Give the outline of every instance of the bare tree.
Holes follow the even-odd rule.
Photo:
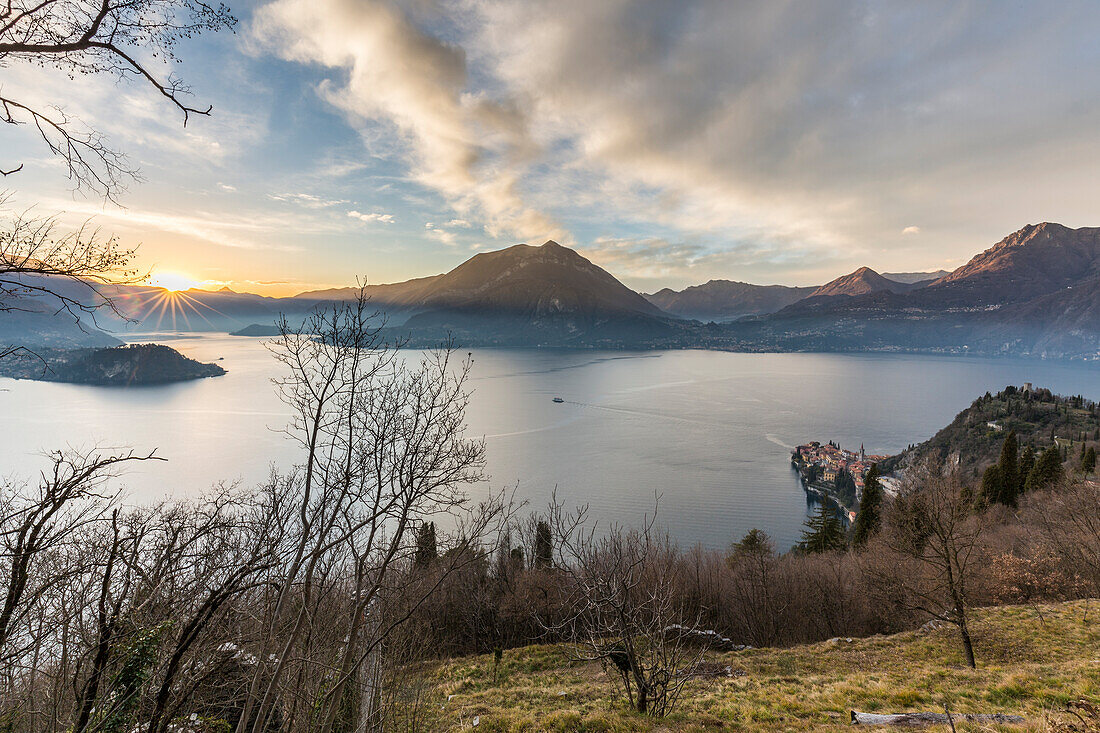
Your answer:
[[[958,468],[927,463],[909,470],[909,490],[896,500],[889,515],[889,530],[883,534],[883,545],[890,554],[884,557],[873,552],[867,554],[866,570],[879,581],[877,588],[888,600],[958,627],[966,663],[973,668],[976,664],[969,624],[970,584],[982,557],[981,539],[985,526],[985,513],[974,513],[970,493]]]
[[[1025,505],[1026,517],[1038,527],[1044,539],[1068,565],[1091,584],[1093,596],[1100,592],[1100,484],[1094,481],[1066,478],[1051,490],[1026,496]]]
[[[782,592],[781,587],[786,583],[781,571],[781,562],[775,551],[773,544],[765,533],[754,531],[734,547],[727,560],[730,575],[724,592],[736,614],[734,622],[741,638],[756,646],[768,646],[776,644],[789,623],[787,616],[790,594]]]
[[[180,112],[185,126],[191,114],[208,115],[212,108],[196,107],[187,102],[189,86],[162,66],[178,61],[175,50],[179,41],[204,32],[234,28],[236,20],[224,4],[213,5],[202,0],[5,0],[0,5],[0,68],[18,63],[55,67],[71,77],[102,75],[118,80],[135,79],[150,86]],[[59,107],[41,108],[24,99],[13,98],[0,89],[0,123],[32,126],[48,149],[64,161],[74,184],[113,199],[136,173],[122,154],[111,148],[101,133],[80,125]],[[0,173],[6,176],[22,170],[22,164],[14,161],[0,164]]]
[[[375,652],[432,592],[445,575],[409,582],[420,523],[447,516],[456,533],[448,543],[459,551],[443,554],[439,561],[451,571],[488,554],[481,541],[506,519],[500,500],[491,497],[484,504],[472,506],[465,488],[481,479],[485,445],[464,438],[468,362],[455,364],[449,347],[423,355],[400,353],[381,339],[381,327],[361,291],[358,300],[316,313],[298,329],[282,323],[281,334],[269,346],[290,373],[276,384],[295,417],[288,434],[301,445],[305,456],[284,500],[289,538],[274,597],[263,622],[268,631],[258,651],[260,659],[273,658],[270,667],[254,676],[238,730],[261,733],[279,713],[289,729],[303,715],[311,715],[316,730],[331,731],[350,691],[349,686]],[[295,664],[296,651],[335,631],[340,635],[329,667],[321,669]],[[380,617],[387,595],[400,589],[407,599],[398,613]],[[339,603],[343,609],[336,618],[323,618],[326,603]],[[310,680],[323,680],[323,687],[309,692]]]
[[[0,606],[0,666],[12,663],[27,652],[29,641],[15,634],[43,596],[71,570],[63,565],[58,568],[47,561],[50,554],[72,543],[85,526],[103,522],[114,502],[114,493],[104,491],[106,482],[115,476],[115,469],[123,463],[156,459],[153,454],[140,456],[133,453],[110,455],[55,452],[52,456],[52,468],[42,473],[38,490],[28,492],[25,487],[5,484],[0,489],[0,582],[3,586],[3,597]]]
[[[98,230],[86,225],[75,231],[60,232],[56,217],[44,217],[26,213],[7,215],[0,224],[0,312],[41,312],[69,317],[80,327],[84,316],[96,323],[96,314],[105,309],[125,320],[129,318],[120,310],[113,286],[137,283],[147,276],[132,266],[135,250],[123,248],[115,237],[103,237]],[[19,345],[0,345],[0,359],[19,349]],[[0,194],[0,206],[4,205],[5,197]]]
[[[576,645],[576,655],[579,660],[598,661],[618,677],[631,706],[641,713],[660,717],[672,712],[702,660],[707,649],[682,631],[695,626],[695,618],[688,618],[677,589],[678,552],[666,535],[654,530],[656,512],[638,529],[611,527],[599,533],[596,523],[588,524],[586,507],[569,514],[555,503],[551,506],[549,524],[556,540],[557,567],[552,571],[560,575],[568,590],[566,626],[567,635]]]

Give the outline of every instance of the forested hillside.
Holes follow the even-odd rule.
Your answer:
[[[1029,446],[1037,453],[1055,444],[1063,451],[1064,462],[1071,463],[1090,447],[1100,448],[1100,405],[1081,396],[1059,396],[1044,388],[1021,389],[1010,385],[996,394],[986,393],[957,415],[953,421],[928,440],[907,450],[884,464],[887,471],[925,457],[944,459],[957,453],[961,467],[972,472],[998,460],[1006,435],[1015,431],[1021,451]]]
[[[157,344],[133,344],[125,346],[99,349],[40,349],[35,352],[16,352],[0,362],[0,376],[28,379],[84,384],[126,386],[146,384],[160,384],[225,375],[225,370],[218,365],[198,362],[169,347]]]

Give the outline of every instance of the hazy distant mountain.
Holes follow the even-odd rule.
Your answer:
[[[45,277],[31,274],[9,274],[4,275],[6,292],[0,298],[0,349],[9,346],[66,348],[118,346],[122,342],[102,331],[118,321],[109,312],[83,313],[74,305],[72,309],[76,315],[65,310],[62,301],[40,294],[40,288],[47,287],[76,303],[92,302],[93,291],[81,283],[66,279]]]
[[[84,316],[79,323],[68,314],[56,312],[56,307],[49,309],[43,307],[31,312],[14,310],[0,312],[0,349],[9,346],[32,347],[44,346],[54,348],[108,347],[121,345],[121,341],[96,327],[90,317]]]
[[[239,293],[226,288],[214,291],[195,288],[177,292],[149,286],[126,286],[112,292],[121,310],[129,317],[137,320],[139,330],[233,331],[254,323],[272,324],[281,314],[296,317],[308,311],[312,304],[285,298],[273,298],[250,293]]]
[[[912,289],[912,284],[886,278],[868,267],[861,267],[855,271],[834,280],[814,290],[809,297],[832,296],[840,295],[857,296],[880,291],[903,292]]]
[[[950,270],[939,270],[926,272],[880,273],[885,278],[899,283],[914,284],[924,282],[930,282],[941,278],[951,273]]]
[[[798,302],[746,329],[739,337],[790,348],[895,349],[930,349],[969,353],[1020,354],[1100,358],[1100,228],[1071,229],[1054,223],[1026,226],[975,257],[949,275],[906,292],[878,290],[846,298],[816,297]]]
[[[1029,352],[1037,354],[1091,354],[1100,356],[1100,274],[1020,304],[1008,305],[998,316],[998,328],[991,334],[1004,344],[1023,335],[1034,339],[1028,345]]]
[[[445,274],[367,288],[374,302],[390,316],[389,326],[419,346],[455,335],[461,345],[560,346],[660,348],[690,347],[756,351],[813,350],[928,350],[948,352],[1100,357],[1100,228],[1071,229],[1054,223],[1027,226],[976,256],[960,269],[933,280],[917,279],[918,273],[893,274],[913,282],[893,280],[864,267],[816,289],[763,286],[717,280],[677,292],[668,289],[643,297],[576,252],[549,241],[541,246],[520,245],[476,255]],[[172,292],[135,285],[111,290],[126,313],[142,320],[141,330],[166,329],[267,333],[279,314],[301,319],[314,307],[355,296],[352,288],[317,291],[280,299],[227,290]],[[0,343],[34,343],[69,346],[112,343],[113,337],[96,331],[84,333],[70,323],[40,312],[0,314]],[[103,312],[101,322],[110,332],[125,333],[126,323]],[[707,321],[737,321],[700,324],[674,318],[667,314]]]
[[[421,299],[429,286],[444,275],[434,275],[391,284],[367,285],[364,291],[373,303],[398,307],[411,307]],[[293,297],[294,299],[316,301],[337,301],[355,299],[359,290],[356,286],[303,292]]]
[[[815,287],[791,287],[779,285],[764,286],[728,280],[712,280],[704,284],[689,287],[679,292],[666,288],[644,297],[665,312],[682,317],[708,321],[731,320],[742,316],[772,313],[811,294]]]

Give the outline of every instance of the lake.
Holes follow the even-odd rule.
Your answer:
[[[768,532],[782,550],[796,542],[810,505],[789,463],[790,446],[814,440],[833,440],[856,450],[862,442],[868,453],[893,453],[929,437],[980,394],[1027,381],[1064,393],[1100,398],[1100,367],[1090,364],[919,355],[751,354],[699,351],[619,352],[484,349],[473,351],[469,435],[486,439],[492,487],[510,487],[535,510],[545,507],[554,489],[567,504],[587,503],[594,518],[637,524],[660,496],[659,520],[681,544],[724,547],[755,526]],[[0,402],[6,434],[0,448],[4,476],[31,479],[46,465],[41,453],[66,446],[154,450],[168,461],[136,465],[121,478],[134,501],[193,495],[218,482],[257,483],[275,467],[293,465],[296,450],[280,432],[289,416],[269,383],[280,368],[258,339],[206,334],[158,335],[133,339],[166,343],[193,358],[221,363],[229,372],[223,377],[157,387],[111,388],[0,379]]]

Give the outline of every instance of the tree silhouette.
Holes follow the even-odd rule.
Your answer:
[[[1026,490],[1026,481],[1036,461],[1036,454],[1034,449],[1031,445],[1027,445],[1021,454],[1019,466],[1020,494]]]
[[[997,500],[1008,506],[1015,506],[1021,489],[1021,479],[1019,475],[1018,442],[1017,435],[1014,430],[1010,430],[1004,440],[1000,457],[999,466],[1002,483],[1002,492]]]
[[[179,41],[206,32],[233,28],[237,21],[223,3],[215,5],[199,0],[6,0],[0,4],[0,67],[9,67],[15,63],[54,67],[75,80],[79,76],[107,76],[116,80],[135,79],[150,86],[180,112],[185,126],[191,114],[208,115],[213,110],[188,104],[189,87],[174,74],[160,69],[159,62],[177,63],[176,48]],[[51,153],[61,158],[77,188],[87,188],[112,200],[137,173],[122,154],[109,146],[101,133],[78,122],[59,106],[46,109],[0,88],[0,123],[31,126]],[[0,174],[7,177],[23,169],[22,161],[0,162]]]
[[[545,569],[551,567],[553,560],[553,549],[551,531],[549,523],[541,519],[537,525],[536,532],[534,554],[534,563],[536,568]]]
[[[414,566],[419,569],[427,569],[438,557],[436,533],[434,522],[426,522],[421,525],[417,534],[414,558]]]
[[[770,537],[762,530],[753,527],[739,542],[734,543],[730,549],[730,559],[760,555],[774,555],[774,546]]]
[[[1095,471],[1097,462],[1097,455],[1095,447],[1090,446],[1085,452],[1081,462],[1081,466],[1082,472],[1088,475],[1092,474]]]
[[[986,468],[982,476],[981,497],[982,504],[989,505],[995,503],[999,503],[1005,492],[1005,482],[999,465],[995,464]]]
[[[806,520],[798,548],[802,553],[820,553],[843,549],[845,545],[845,534],[842,527],[833,510],[823,501],[819,506],[818,511],[815,515]]]
[[[883,498],[883,492],[879,479],[879,471],[876,463],[869,470],[866,476],[860,505],[852,533],[852,544],[857,547],[864,545],[871,536],[879,528]]]
[[[1043,489],[1052,485],[1060,479],[1063,473],[1062,464],[1063,459],[1062,452],[1057,445],[1053,445],[1044,451],[1034,465],[1026,480],[1026,491],[1033,491]]]

